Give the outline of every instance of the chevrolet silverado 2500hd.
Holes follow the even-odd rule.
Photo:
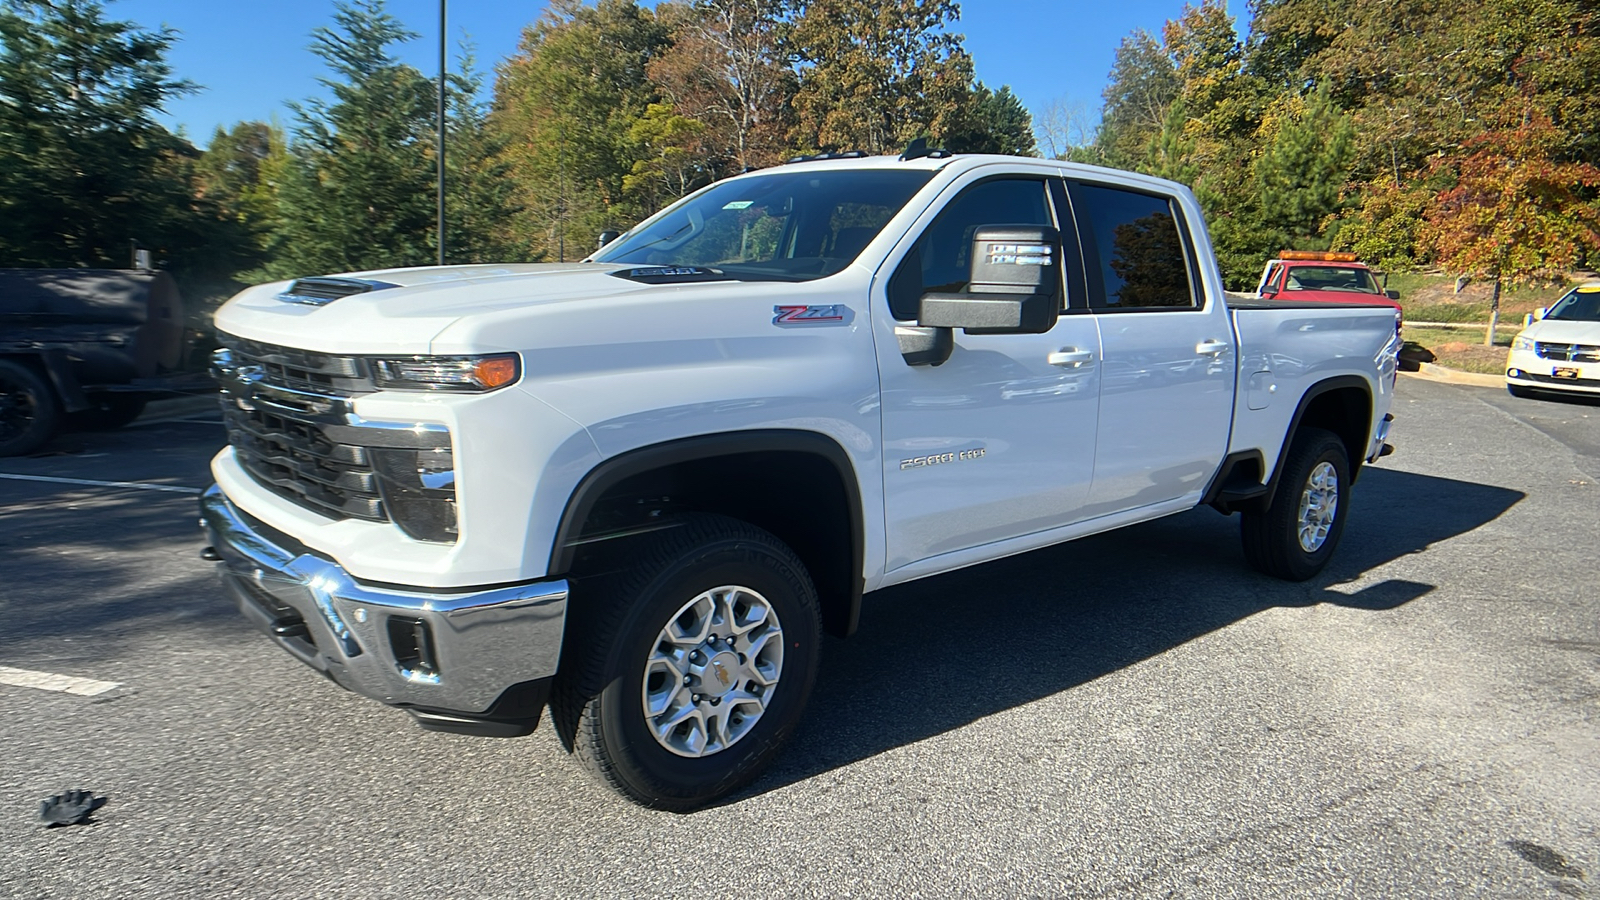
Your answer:
[[[1314,577],[1338,545],[1359,467],[1385,454],[1397,347],[1394,311],[1386,306],[1226,299],[1196,199],[1180,184],[1048,160],[938,154],[802,161],[717,182],[649,219],[581,263],[398,269],[302,279],[247,289],[219,310],[217,370],[230,443],[212,462],[216,484],[201,500],[209,548],[241,610],[289,652],[354,692],[409,711],[425,728],[505,737],[531,732],[547,705],[561,739],[604,783],[642,804],[688,810],[754,779],[798,723],[816,672],[821,633],[850,634],[865,592],[1202,506],[1241,515],[1245,560],[1287,580]]]

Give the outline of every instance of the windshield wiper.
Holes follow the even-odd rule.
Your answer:
[[[629,250],[630,254],[650,247],[659,244],[668,242],[677,238],[686,231],[692,229],[694,226],[692,221],[687,221],[682,227],[671,233],[647,242]]]

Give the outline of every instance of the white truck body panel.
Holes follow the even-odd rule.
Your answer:
[[[1392,319],[1384,309],[1228,310],[1198,206],[1187,189],[1155,179],[1059,163],[988,157],[899,162],[890,158],[807,163],[818,170],[917,167],[935,175],[842,272],[812,281],[644,285],[612,277],[616,264],[481,266],[354,273],[401,286],[311,307],[281,302],[282,283],[248,289],[218,312],[218,329],[251,340],[323,352],[397,356],[518,352],[524,369],[516,387],[479,396],[382,391],[353,400],[363,419],[444,425],[456,436],[459,541],[447,545],[411,540],[390,523],[328,519],[258,486],[224,450],[212,466],[218,482],[235,505],[336,561],[356,578],[428,588],[459,588],[543,578],[565,506],[581,479],[604,459],[681,438],[758,429],[789,429],[823,434],[844,449],[854,467],[864,515],[863,581],[867,590],[1193,507],[1227,453],[1258,449],[1271,473],[1301,394],[1320,379],[1355,375],[1373,391],[1373,426],[1387,411],[1393,375]],[[884,282],[918,232],[961,187],[995,172],[1059,175],[1162,192],[1176,199],[1188,219],[1205,305],[1191,312],[1068,314],[1043,335],[958,335],[955,355],[946,366],[913,368],[902,362],[884,298]],[[774,306],[837,304],[847,320],[827,327],[780,328]],[[905,459],[982,448],[982,460],[920,471],[901,470]],[[1091,351],[1095,365],[1059,368],[1045,358],[1064,347]]]

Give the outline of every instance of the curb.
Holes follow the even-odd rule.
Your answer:
[[[1401,370],[1401,374],[1416,378],[1437,382],[1503,389],[1506,383],[1504,376],[1464,372],[1429,363],[1419,363],[1419,370],[1415,372]]]

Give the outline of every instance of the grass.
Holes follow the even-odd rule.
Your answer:
[[[1401,273],[1388,276],[1388,287],[1399,291],[1406,321],[1419,322],[1470,323],[1486,324],[1490,315],[1492,284],[1480,282],[1468,283],[1460,294],[1454,291],[1455,280],[1448,275],[1421,273]],[[1549,306],[1570,288],[1571,283],[1546,286],[1508,286],[1501,292],[1501,322],[1517,326],[1524,315],[1540,307]]]
[[[1473,303],[1420,305],[1406,304],[1402,301],[1406,321],[1441,323],[1487,324],[1490,314],[1490,304],[1477,304]],[[1502,309],[1502,321],[1508,318],[1507,311],[1503,304]]]
[[[1515,322],[1508,327],[1497,328],[1494,346],[1488,347],[1483,344],[1484,332],[1479,329],[1435,329],[1407,326],[1402,330],[1405,340],[1425,347],[1436,356],[1435,364],[1462,371],[1494,375],[1503,374],[1508,350],[1512,339],[1519,329]]]

